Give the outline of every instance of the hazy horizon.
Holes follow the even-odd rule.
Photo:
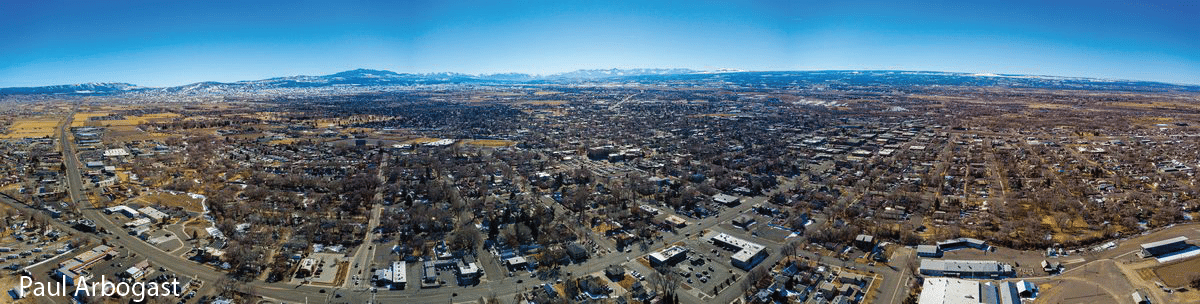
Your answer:
[[[107,82],[121,82],[153,87],[175,86],[206,81],[231,82],[301,75],[324,75],[361,68],[411,73],[457,72],[467,74],[523,73],[544,75],[585,69],[640,68],[738,69],[752,71],[897,70],[1036,75],[1148,81],[1200,85],[1200,23],[1192,18],[1200,13],[1200,4],[1184,3],[1064,2],[1048,4],[1034,1],[963,3],[950,1],[838,3],[779,1],[748,2],[680,1],[582,3],[539,1],[498,4],[478,1],[332,2],[319,1],[215,2],[147,2],[95,3],[87,1],[13,3],[0,16],[6,48],[0,48],[0,88]]]

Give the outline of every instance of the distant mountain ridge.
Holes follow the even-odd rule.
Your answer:
[[[701,71],[679,68],[647,68],[643,69],[593,69],[546,75],[534,75],[519,73],[507,73],[475,75],[448,72],[436,73],[399,73],[387,70],[357,69],[320,76],[292,76],[224,83],[208,81],[173,87],[152,88],[125,83],[93,83],[36,87],[0,88],[0,95],[66,94],[71,95],[110,95],[130,93],[220,94],[224,92],[269,89],[433,85],[448,84],[563,83],[612,80],[663,83],[683,81],[703,82],[710,81],[750,87],[824,85],[845,86],[868,85],[919,86],[941,85],[1106,90],[1137,91],[1171,91],[1200,92],[1200,86],[1143,81],[1113,80],[1073,77],[914,71],[853,70],[841,71],[763,71],[755,72],[725,69],[710,71]]]

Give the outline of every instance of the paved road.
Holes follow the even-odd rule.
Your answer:
[[[369,272],[372,267],[376,250],[374,250],[376,234],[374,232],[379,225],[383,206],[377,202],[382,202],[384,188],[383,183],[387,180],[384,176],[386,166],[389,160],[389,155],[385,153],[380,156],[381,162],[377,169],[377,174],[376,178],[380,180],[380,185],[377,189],[373,206],[370,213],[364,241],[357,247],[349,265],[350,269],[347,273],[347,277],[341,287],[345,288],[367,289],[370,284],[370,277],[374,274]]]

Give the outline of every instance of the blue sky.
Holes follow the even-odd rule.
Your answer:
[[[731,68],[755,70],[891,69],[1097,77],[1200,84],[1200,3],[1181,1],[925,1],[901,3],[897,1],[316,1],[0,1],[0,87],[46,85],[91,82],[125,82],[150,86],[171,86],[203,81],[236,81],[295,75],[323,75],[356,68],[386,69],[399,72],[524,73],[544,74],[596,68],[677,67],[700,69]]]

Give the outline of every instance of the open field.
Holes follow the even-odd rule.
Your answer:
[[[76,113],[71,125],[73,127],[82,127],[86,126],[103,127],[134,126],[145,123],[163,121],[175,118],[180,116],[180,114],[174,113],[159,113],[136,116],[131,115],[119,120],[91,120],[90,118],[110,115],[112,113],[106,112],[91,112],[87,113]]]
[[[562,105],[567,103],[567,101],[563,100],[540,100],[538,101],[531,101],[521,102],[521,104],[536,105]]]
[[[416,145],[419,144],[423,144],[437,141],[442,139],[435,138],[423,137],[414,139],[402,142],[405,144],[412,144]]]
[[[113,140],[119,142],[126,142],[138,140],[163,140],[172,136],[172,134],[155,132],[145,132],[139,129],[135,126],[115,126],[108,129],[108,134],[112,136]]]
[[[53,136],[60,121],[57,117],[44,116],[42,117],[36,117],[20,119],[15,120],[9,128],[9,133],[5,134],[0,134],[0,138],[10,139],[15,138],[37,138]]]
[[[504,140],[464,140],[463,143],[469,145],[488,147],[497,147],[512,146],[516,144],[516,141]]]
[[[185,194],[174,194],[163,192],[143,195],[133,199],[129,202],[152,204],[156,204],[171,207],[181,207],[190,212],[203,212],[203,208],[200,199],[195,199]]]
[[[1200,258],[1191,258],[1186,260],[1156,267],[1153,271],[1156,276],[1163,281],[1163,283],[1171,287],[1179,287],[1186,286],[1194,276],[1200,275]]]

